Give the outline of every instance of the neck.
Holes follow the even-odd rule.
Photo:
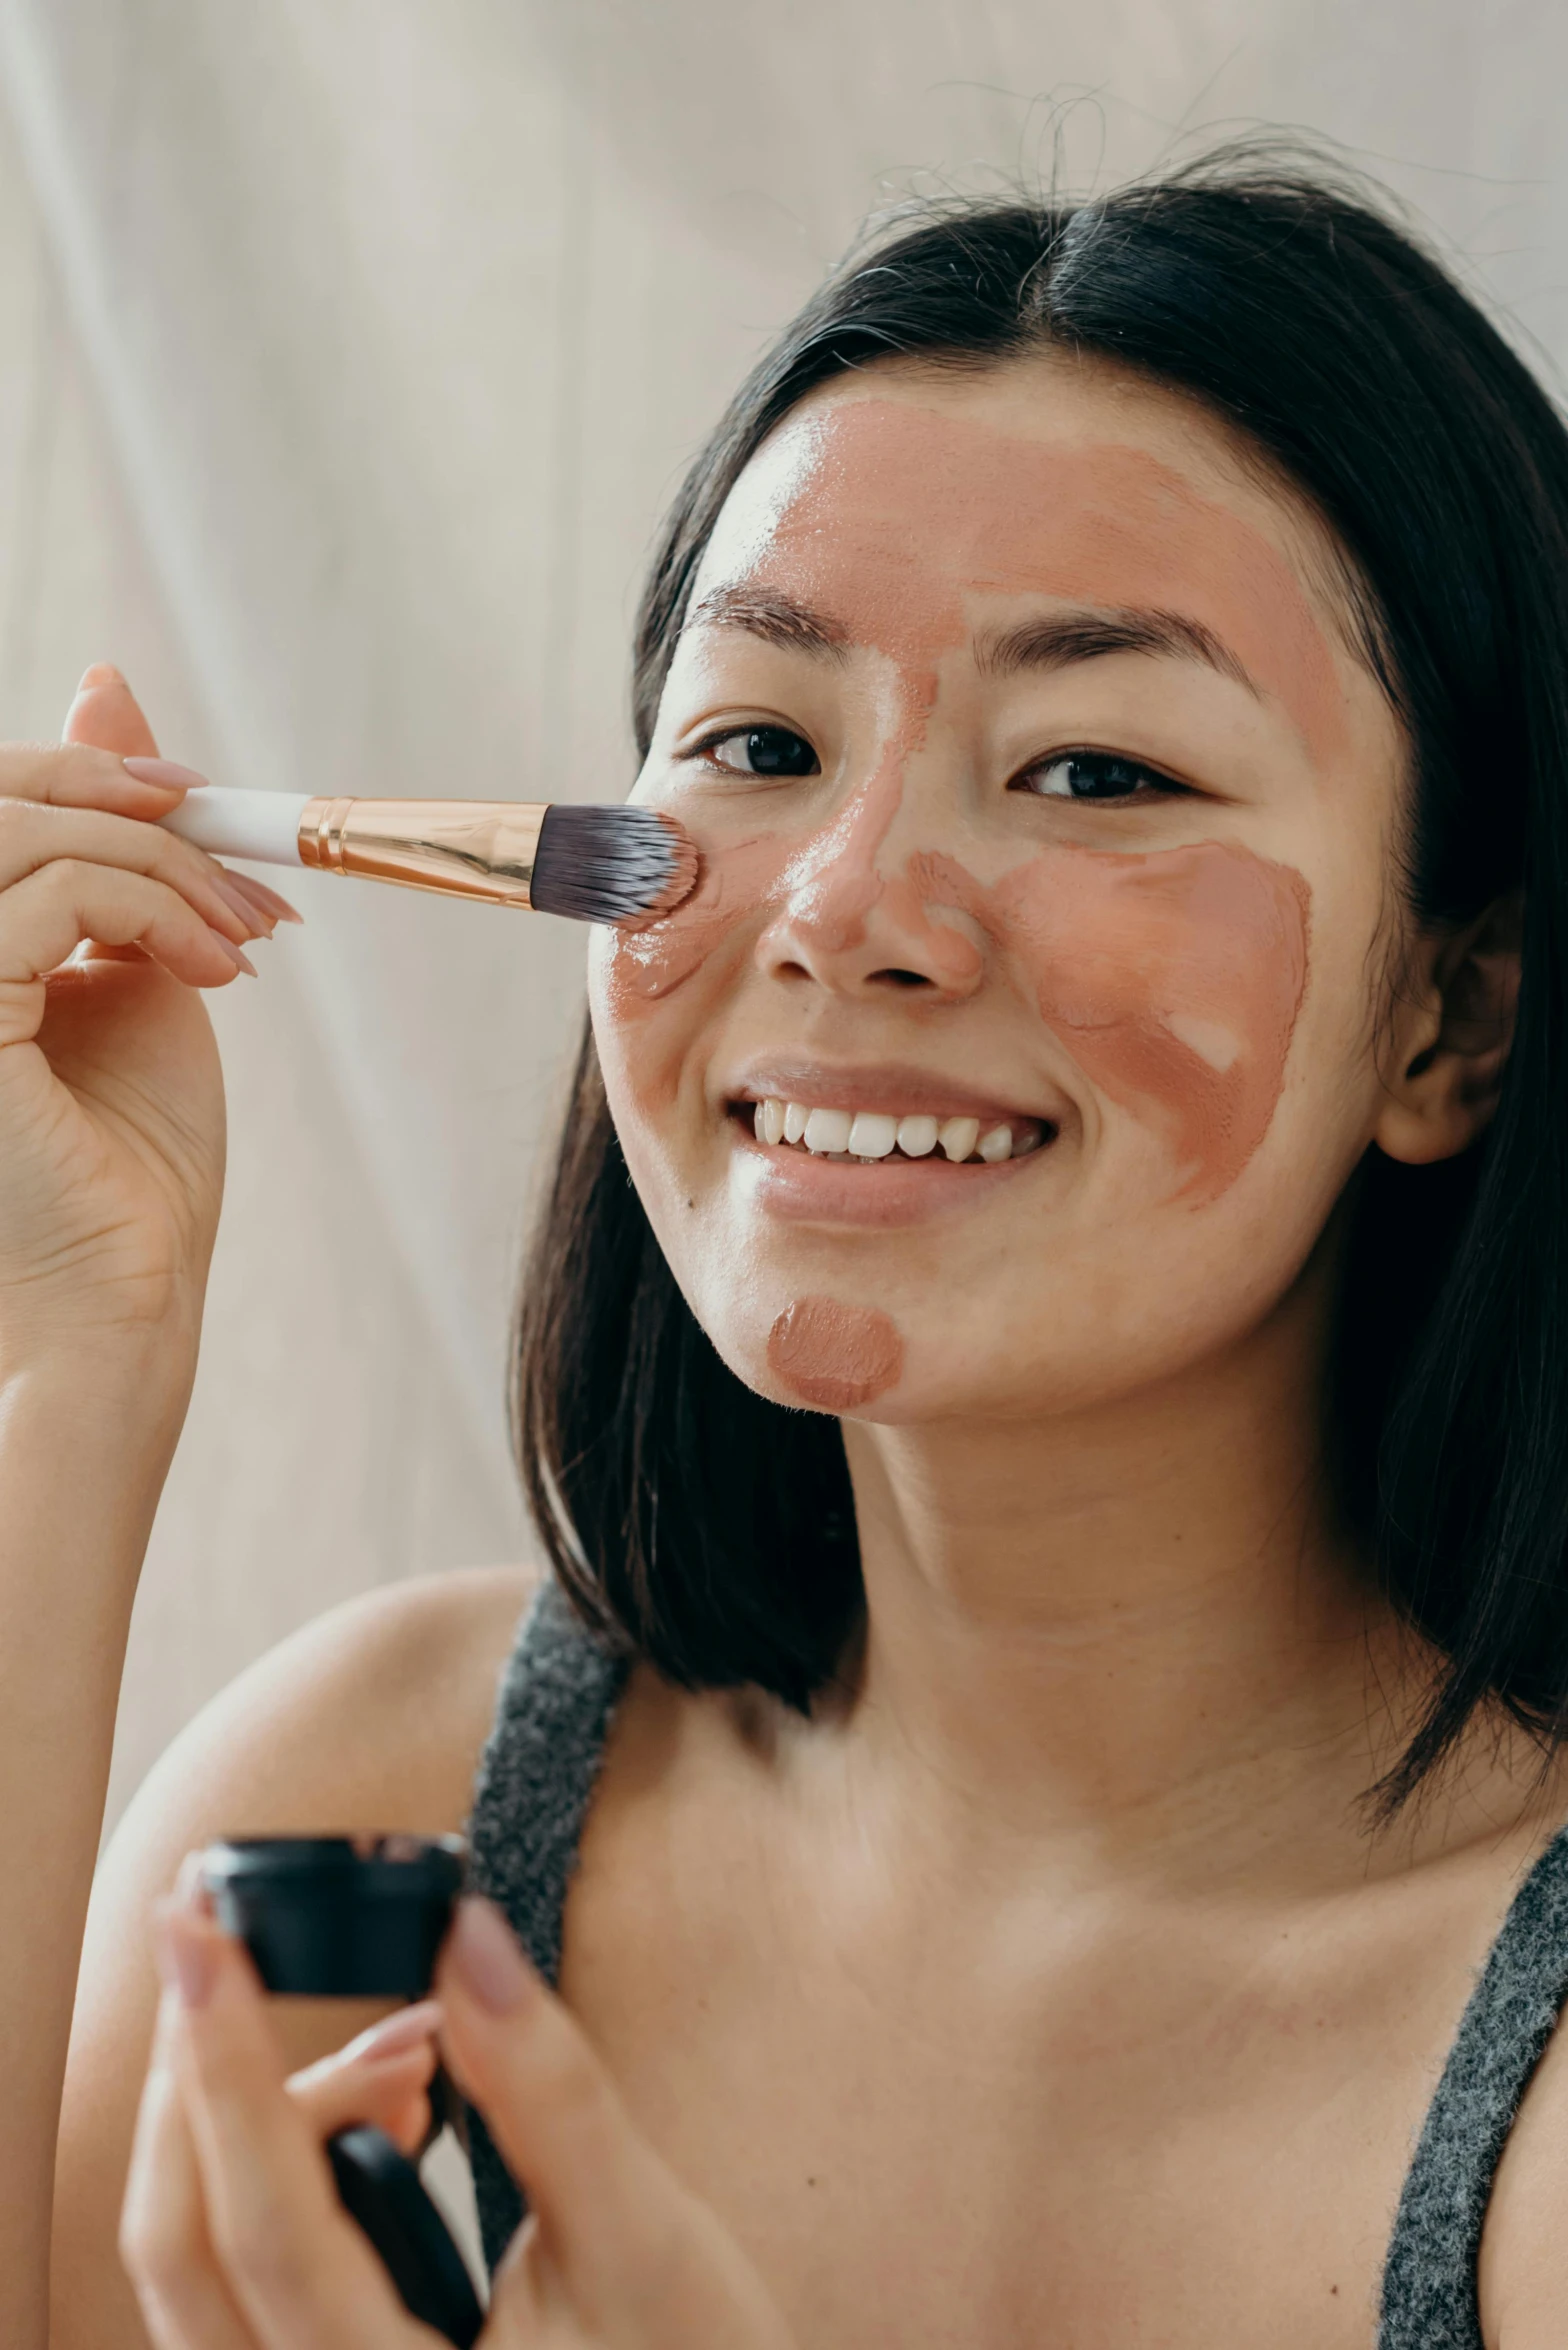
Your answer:
[[[846,1427],[867,1595],[867,1635],[852,1720],[867,1746],[919,1764],[923,1802],[957,1806],[959,1831],[1070,1834],[1127,1857],[1276,1834],[1293,1805],[1344,1834],[1358,1795],[1393,1756],[1377,1692],[1399,1676],[1400,1639],[1352,1543],[1334,1530],[1321,1454],[1320,1355],[1290,1310],[1236,1353],[1112,1405],[1036,1423]]]

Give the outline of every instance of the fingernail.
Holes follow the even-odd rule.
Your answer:
[[[263,910],[247,896],[234,877],[224,872],[212,876],[212,884],[216,891],[241,919],[252,934],[269,937],[276,925],[277,917]]]
[[[208,925],[210,935],[239,970],[251,976],[258,976],[256,969],[242,950],[212,926]]]
[[[281,894],[249,876],[232,872],[225,868],[226,877],[231,884],[274,920],[302,924],[304,918],[297,909]]]
[[[200,1916],[210,1916],[210,1903],[204,1882],[205,1853],[199,1849],[193,1849],[185,1855],[180,1865],[170,1897],[171,1904],[183,1911]]]
[[[125,769],[137,779],[158,785],[191,789],[206,787],[208,779],[196,771],[179,763],[155,757],[129,756],[121,760]]]
[[[397,2012],[361,2033],[340,2052],[343,2060],[378,2062],[430,2043],[442,2018],[440,2004],[433,2000],[425,2000]]]
[[[176,1991],[186,2007],[196,2009],[207,2005],[216,1980],[219,1947],[212,1930],[172,1903],[162,1903],[154,1915],[155,1946],[161,1978]]]
[[[501,1911],[482,1897],[462,1901],[448,1945],[448,1959],[460,1984],[478,2004],[497,2016],[513,2013],[525,2002],[534,1986],[534,1978]]]
[[[125,685],[124,675],[113,664],[98,663],[91,666],[84,672],[76,690],[78,695],[97,688],[115,684]]]

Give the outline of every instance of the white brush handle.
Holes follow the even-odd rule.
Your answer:
[[[298,836],[301,817],[311,795],[211,786],[190,790],[182,804],[161,820],[164,827],[217,856],[228,856],[277,865],[300,866]]]

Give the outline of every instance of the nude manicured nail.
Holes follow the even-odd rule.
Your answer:
[[[204,1883],[205,1853],[198,1848],[186,1853],[180,1865],[169,1900],[174,1906],[192,1914],[206,1916],[211,1914],[211,1902]]]
[[[251,976],[258,976],[256,969],[242,950],[213,927],[208,924],[210,936],[236,966],[241,971]]]
[[[210,877],[217,892],[241,919],[254,935],[270,936],[278,917],[257,905],[239,885],[236,877],[225,873]]]
[[[97,663],[90,666],[83,674],[76,690],[78,696],[85,692],[116,684],[123,686],[127,681],[115,665],[104,663]]]
[[[209,780],[196,771],[179,763],[155,757],[129,756],[121,760],[126,771],[139,780],[159,785],[189,789],[204,788]]]
[[[304,917],[286,898],[276,891],[247,875],[231,872],[225,869],[227,880],[261,911],[267,914],[272,920],[303,924]]]
[[[211,1931],[172,1903],[162,1904],[155,1918],[155,1945],[161,1978],[189,2008],[200,2008],[209,2001],[216,1978],[220,1947]]]
[[[340,2052],[343,2061],[381,2062],[429,2044],[440,2022],[441,2010],[438,2001],[425,2000],[389,2016],[359,2035]]]
[[[462,1902],[448,1945],[448,1958],[459,1983],[479,2005],[496,2015],[511,2014],[523,2005],[534,1987],[534,1978],[501,1911],[484,1899],[470,1898]]]

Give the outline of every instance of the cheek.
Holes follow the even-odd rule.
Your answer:
[[[1301,874],[1235,847],[1209,845],[1139,857],[1068,850],[1042,857],[1001,885],[996,897],[1048,1026],[1058,1033],[1094,1086],[1124,1109],[1159,1122],[1180,1172],[1176,1196],[1196,1206],[1215,1200],[1236,1181],[1269,1130],[1283,1086],[1286,1062],[1307,981],[1310,895]]]
[[[778,835],[759,835],[716,849],[701,845],[702,867],[697,889],[671,916],[633,932],[617,931],[606,935],[598,976],[603,1011],[612,1022],[634,1024],[653,1007],[687,986],[776,888],[790,857],[790,845]]]

